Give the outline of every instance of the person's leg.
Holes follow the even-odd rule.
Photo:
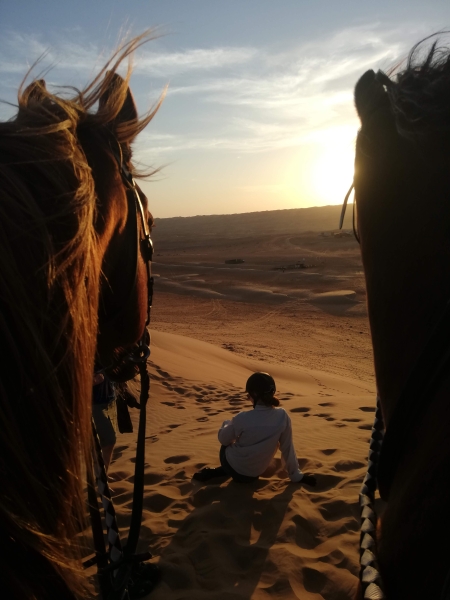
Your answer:
[[[219,453],[221,465],[224,471],[228,476],[232,477],[233,481],[240,483],[249,483],[257,480],[260,478],[257,476],[255,477],[242,475],[235,471],[229,464],[226,457],[226,446],[222,445],[220,451],[220,455]]]
[[[193,475],[193,479],[200,481],[206,481],[210,479],[221,477],[230,477],[226,470],[221,466],[220,467],[212,468],[206,467],[197,472]],[[225,446],[222,446],[219,455],[221,464],[222,464],[222,449]]]
[[[229,477],[222,467],[212,468],[206,467],[193,474],[193,479],[200,481],[207,481],[210,479],[221,477]]]

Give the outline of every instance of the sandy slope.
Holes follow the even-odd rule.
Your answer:
[[[164,574],[163,581],[151,595],[154,600],[196,599],[227,600],[351,598],[356,588],[358,568],[358,490],[363,475],[374,402],[373,384],[320,371],[280,364],[263,363],[195,339],[156,331],[152,335],[152,391],[147,426],[146,490],[140,550],[150,547]],[[280,401],[292,418],[295,445],[302,470],[317,472],[318,486],[313,489],[289,483],[277,455],[268,472],[255,484],[241,485],[229,481],[201,484],[191,480],[192,474],[203,465],[217,466],[218,460],[217,430],[225,417],[249,408],[243,389],[247,376],[254,370],[269,370],[277,380]],[[133,477],[134,433],[119,436],[115,458],[110,471],[120,526],[126,527],[131,508]]]
[[[314,599],[341,600],[353,598],[357,583],[359,527],[357,499],[367,454],[375,394],[372,355],[365,302],[365,288],[358,245],[351,236],[338,237],[326,230],[337,225],[339,207],[158,221],[154,231],[156,253],[153,268],[156,277],[152,324],[152,388],[147,427],[146,489],[140,550],[150,547],[164,574],[163,581],[150,597],[155,600],[217,600]],[[243,389],[248,375],[255,370],[270,371],[277,381],[280,400],[292,418],[295,445],[302,469],[317,473],[318,486],[314,489],[288,483],[278,455],[267,473],[255,484],[241,485],[222,480],[207,485],[192,481],[192,474],[204,465],[218,465],[217,429],[229,415],[249,408]],[[131,509],[135,434],[120,435],[110,472],[120,526],[126,531]],[[245,262],[231,265],[224,261],[238,258]]]

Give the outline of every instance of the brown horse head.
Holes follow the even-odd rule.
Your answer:
[[[99,312],[98,310],[99,325],[97,341],[97,360],[107,371],[111,378],[122,381],[135,376],[134,365],[116,364],[143,337],[148,317],[148,274],[146,260],[140,242],[145,236],[144,227],[150,230],[153,220],[149,211],[146,197],[132,179],[133,171],[131,144],[138,131],[142,128],[132,94],[126,81],[117,73],[107,72],[105,80],[104,90],[100,96],[97,116],[106,121],[93,136],[89,124],[80,127],[79,138],[94,178],[99,209],[96,215],[95,224],[102,261]],[[142,221],[138,204],[142,206],[146,225]]]
[[[74,537],[84,516],[84,461],[90,457],[92,379],[96,352],[105,366],[110,366],[121,348],[131,348],[144,334],[148,311],[148,272],[139,241],[151,220],[145,197],[140,193],[143,218],[137,218],[138,202],[134,192],[131,144],[138,133],[150,122],[158,105],[140,120],[128,86],[130,70],[124,79],[115,73],[121,62],[150,36],[146,34],[124,45],[93,81],[70,98],[50,93],[41,79],[20,90],[16,117],[0,125],[0,334],[3,362],[0,380],[0,414],[3,425],[0,435],[0,538],[3,560],[3,590],[10,598],[73,598],[82,592],[84,581],[75,558],[80,554]]]
[[[358,230],[367,289],[368,310],[371,329],[377,386],[386,425],[386,434],[380,461],[379,479],[381,494],[388,503],[380,524],[379,563],[388,598],[403,599],[439,598],[447,575],[450,553],[447,547],[442,551],[442,542],[450,533],[447,507],[450,502],[450,487],[446,484],[450,465],[450,446],[447,441],[450,418],[449,376],[442,377],[433,393],[420,373],[427,360],[431,337],[440,326],[440,320],[450,299],[450,111],[450,52],[433,47],[420,63],[416,46],[411,53],[406,69],[392,78],[369,71],[356,83],[355,102],[361,122],[361,128],[357,137],[354,180]]]

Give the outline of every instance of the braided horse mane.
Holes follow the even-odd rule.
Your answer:
[[[2,551],[3,590],[9,599],[73,598],[86,594],[75,536],[84,518],[84,464],[91,451],[91,397],[103,257],[117,230],[126,218],[126,198],[120,174],[109,150],[111,134],[115,137],[131,170],[130,143],[154,116],[159,103],[140,120],[129,108],[130,65],[124,80],[116,74],[118,67],[139,46],[151,38],[150,31],[121,46],[91,83],[81,91],[70,88],[56,95],[47,90],[41,79],[19,89],[17,113],[13,119],[0,124],[0,341],[3,357],[0,381],[0,543]],[[90,154],[97,154],[95,169],[86,159],[86,144],[91,144]],[[100,182],[93,173],[105,173]]]

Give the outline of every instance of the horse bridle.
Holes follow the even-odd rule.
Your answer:
[[[153,245],[139,189],[130,171],[125,164],[119,142],[115,139],[119,152],[111,148],[124,184],[127,189],[129,216],[139,214],[143,235],[137,218],[136,223],[137,246],[145,263],[147,276],[147,315],[143,333],[137,344],[121,357],[121,362],[138,367],[141,381],[140,401],[135,405],[140,409],[135,466],[132,511],[127,543],[124,548],[121,543],[106,472],[97,435],[93,423],[96,456],[94,463],[95,477],[105,513],[109,551],[106,549],[97,497],[94,487],[94,476],[88,467],[88,490],[91,520],[96,556],[84,564],[85,568],[95,563],[97,564],[99,582],[103,598],[110,600],[122,600],[129,598],[130,586],[135,589],[139,588],[139,597],[153,589],[155,574],[150,565],[144,564],[152,555],[148,552],[136,554],[142,518],[144,487],[145,449],[146,407],[150,390],[150,381],[147,368],[147,360],[150,355],[150,335],[148,331],[153,294],[153,279],[151,275],[151,264],[153,253]],[[126,308],[137,284],[139,252],[138,250],[133,284],[126,296],[126,301],[115,314],[109,315],[109,321],[115,321]],[[116,368],[121,365],[112,364],[110,368]]]
[[[141,191],[124,161],[120,143],[114,138],[115,144],[110,144],[110,150],[117,164],[123,182],[126,188],[126,193],[128,204],[128,214],[134,216],[136,225],[136,251],[134,273],[133,279],[123,302],[114,312],[108,314],[103,325],[113,323],[128,309],[129,301],[136,288],[138,275],[139,251],[144,262],[147,276],[147,315],[144,330],[141,338],[134,347],[123,354],[118,361],[114,361],[101,370],[107,371],[111,369],[120,369],[120,364],[126,365],[135,364],[137,367],[140,361],[146,361],[150,354],[149,345],[149,334],[147,328],[150,323],[150,314],[153,297],[153,286],[154,280],[151,274],[151,264],[153,256],[153,244],[141,197]],[[139,228],[138,214],[141,224]]]

